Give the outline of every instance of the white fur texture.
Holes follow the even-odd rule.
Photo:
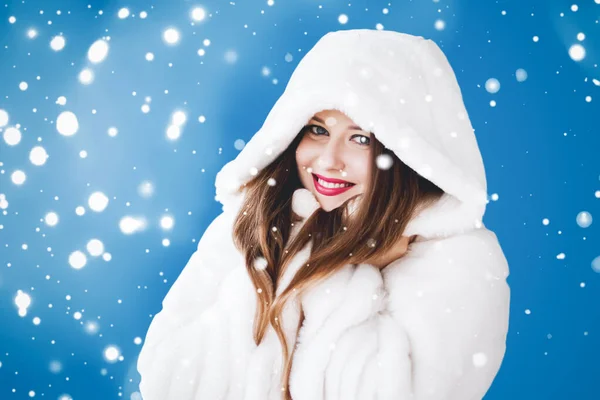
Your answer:
[[[486,182],[482,159],[452,70],[441,50],[430,40],[389,31],[352,30],[327,33],[303,59],[259,132],[255,134],[235,160],[225,165],[216,178],[217,197],[225,210],[209,225],[195,252],[163,301],[163,308],[152,320],[137,365],[142,378],[140,389],[144,400],[280,400],[281,346],[271,326],[259,347],[251,337],[257,295],[248,276],[243,257],[234,247],[231,236],[233,220],[244,198],[234,190],[252,178],[250,168],[262,169],[283,152],[306,121],[317,111],[330,108],[340,109],[361,126],[369,129],[403,161],[447,192],[435,205],[421,211],[410,222],[404,235],[420,235],[408,254],[380,271],[369,264],[349,265],[311,289],[301,300],[306,317],[300,331],[289,385],[294,400],[366,400],[473,400],[482,398],[499,370],[505,351],[511,293],[506,281],[510,269],[495,235],[481,223],[486,203]],[[307,189],[298,189],[294,194],[292,209],[305,219],[319,207]],[[299,316],[298,302],[289,302],[281,320],[291,348]],[[276,292],[281,293],[298,270],[304,266],[312,248],[310,243],[293,259]],[[293,226],[292,235],[297,233],[303,222]]]

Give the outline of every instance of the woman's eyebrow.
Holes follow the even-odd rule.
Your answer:
[[[354,125],[350,126],[349,125],[348,129],[353,130],[359,130],[363,131],[361,130],[363,129],[358,126]],[[314,116],[311,118],[322,124],[325,124],[323,120],[320,118],[316,116]]]

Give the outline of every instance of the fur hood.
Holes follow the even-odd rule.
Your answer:
[[[442,235],[446,235],[480,227],[487,202],[487,186],[483,162],[455,75],[444,54],[433,41],[392,31],[360,30],[345,30],[328,33],[306,54],[295,69],[285,90],[268,115],[261,129],[255,134],[236,158],[225,165],[216,177],[216,198],[227,208],[238,208],[241,198],[237,189],[252,178],[254,174],[272,162],[286,149],[309,119],[316,113],[325,109],[339,109],[364,129],[373,132],[380,141],[408,166],[445,191],[444,196],[435,207],[426,209],[412,221],[406,229],[405,236],[419,235],[427,238]]]
[[[495,234],[484,227],[482,221],[487,201],[486,182],[482,160],[454,73],[440,49],[430,40],[390,31],[351,30],[332,32],[321,38],[299,63],[286,88],[262,126],[236,158],[224,166],[216,178],[216,198],[223,204],[223,212],[207,228],[197,249],[163,301],[163,308],[151,322],[138,362],[141,394],[145,400],[199,400],[209,399],[280,400],[281,345],[271,326],[259,347],[252,338],[256,294],[246,270],[243,255],[236,250],[231,237],[234,219],[245,195],[236,190],[284,151],[310,117],[323,109],[339,109],[361,126],[371,131],[405,163],[445,191],[441,200],[416,215],[406,228],[405,236],[419,235],[406,256],[379,270],[370,264],[349,265],[308,291],[301,299],[305,319],[298,336],[289,387],[294,400],[389,399],[481,400],[495,378],[504,356],[508,326],[510,291],[506,279],[510,270]],[[319,204],[308,189],[297,189],[293,194],[292,209],[304,219],[291,231],[293,236]],[[310,255],[310,242],[290,263],[277,290],[279,295]],[[294,337],[299,318],[299,304],[293,300],[283,312],[282,323],[289,339]],[[288,339],[290,350],[295,341]]]

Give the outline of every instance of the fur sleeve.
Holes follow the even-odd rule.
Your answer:
[[[218,308],[210,307],[216,302],[220,285],[236,261],[235,256],[241,257],[234,247],[230,237],[233,214],[222,213],[209,225],[198,244],[197,248],[172,286],[162,302],[162,310],[153,317],[137,362],[137,369],[141,376],[140,391],[145,400],[161,400],[174,398],[174,394],[182,395],[182,391],[186,386],[192,391],[194,384],[183,385],[183,381],[189,381],[198,378],[200,365],[189,366],[193,361],[204,358],[199,352],[206,351],[198,343],[209,341],[208,335],[217,335],[226,328],[219,326],[223,321],[217,320]],[[171,382],[176,374],[180,382]],[[212,329],[204,329],[208,325]]]
[[[506,281],[509,272],[507,262],[494,234],[484,229],[465,234],[418,244],[411,253],[383,270],[384,285],[388,293],[388,306],[360,325],[346,331],[339,337],[326,370],[325,391],[327,400],[368,398],[428,400],[473,400],[483,398],[499,370],[505,352],[509,313],[510,291]]]

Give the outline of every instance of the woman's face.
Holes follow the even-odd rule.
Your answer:
[[[296,161],[300,179],[304,187],[312,192],[324,210],[328,212],[340,206],[347,200],[366,191],[369,182],[371,171],[371,152],[373,147],[371,134],[357,126],[354,122],[343,113],[337,110],[325,110],[315,114],[309,121],[301,133],[302,137],[296,152]],[[346,188],[338,184],[326,183],[328,181],[333,182],[345,182],[353,184]],[[325,182],[316,180],[321,177]]]

